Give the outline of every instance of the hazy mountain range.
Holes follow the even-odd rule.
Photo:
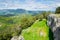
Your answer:
[[[5,10],[0,10],[0,15],[8,15],[9,16],[21,14],[25,13],[26,14],[30,14],[34,15],[38,13],[42,13],[44,11],[31,11],[23,9],[3,9]]]

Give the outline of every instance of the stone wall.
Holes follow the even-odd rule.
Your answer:
[[[47,18],[47,24],[51,29],[52,31],[54,36],[54,40],[60,40],[60,17],[56,17],[59,15],[54,14],[50,14]]]
[[[24,40],[23,36],[19,35],[21,36],[15,36],[10,39],[12,40]]]

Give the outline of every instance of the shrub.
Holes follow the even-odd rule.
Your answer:
[[[57,7],[55,12],[56,14],[60,14],[60,7]]]

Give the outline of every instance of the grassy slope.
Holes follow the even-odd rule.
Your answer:
[[[23,36],[25,40],[49,40],[49,29],[46,24],[46,20],[41,21],[37,20],[32,26],[28,28],[23,30],[21,35]]]

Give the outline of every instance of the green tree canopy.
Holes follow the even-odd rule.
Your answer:
[[[56,14],[60,14],[60,7],[57,7],[55,12]]]

